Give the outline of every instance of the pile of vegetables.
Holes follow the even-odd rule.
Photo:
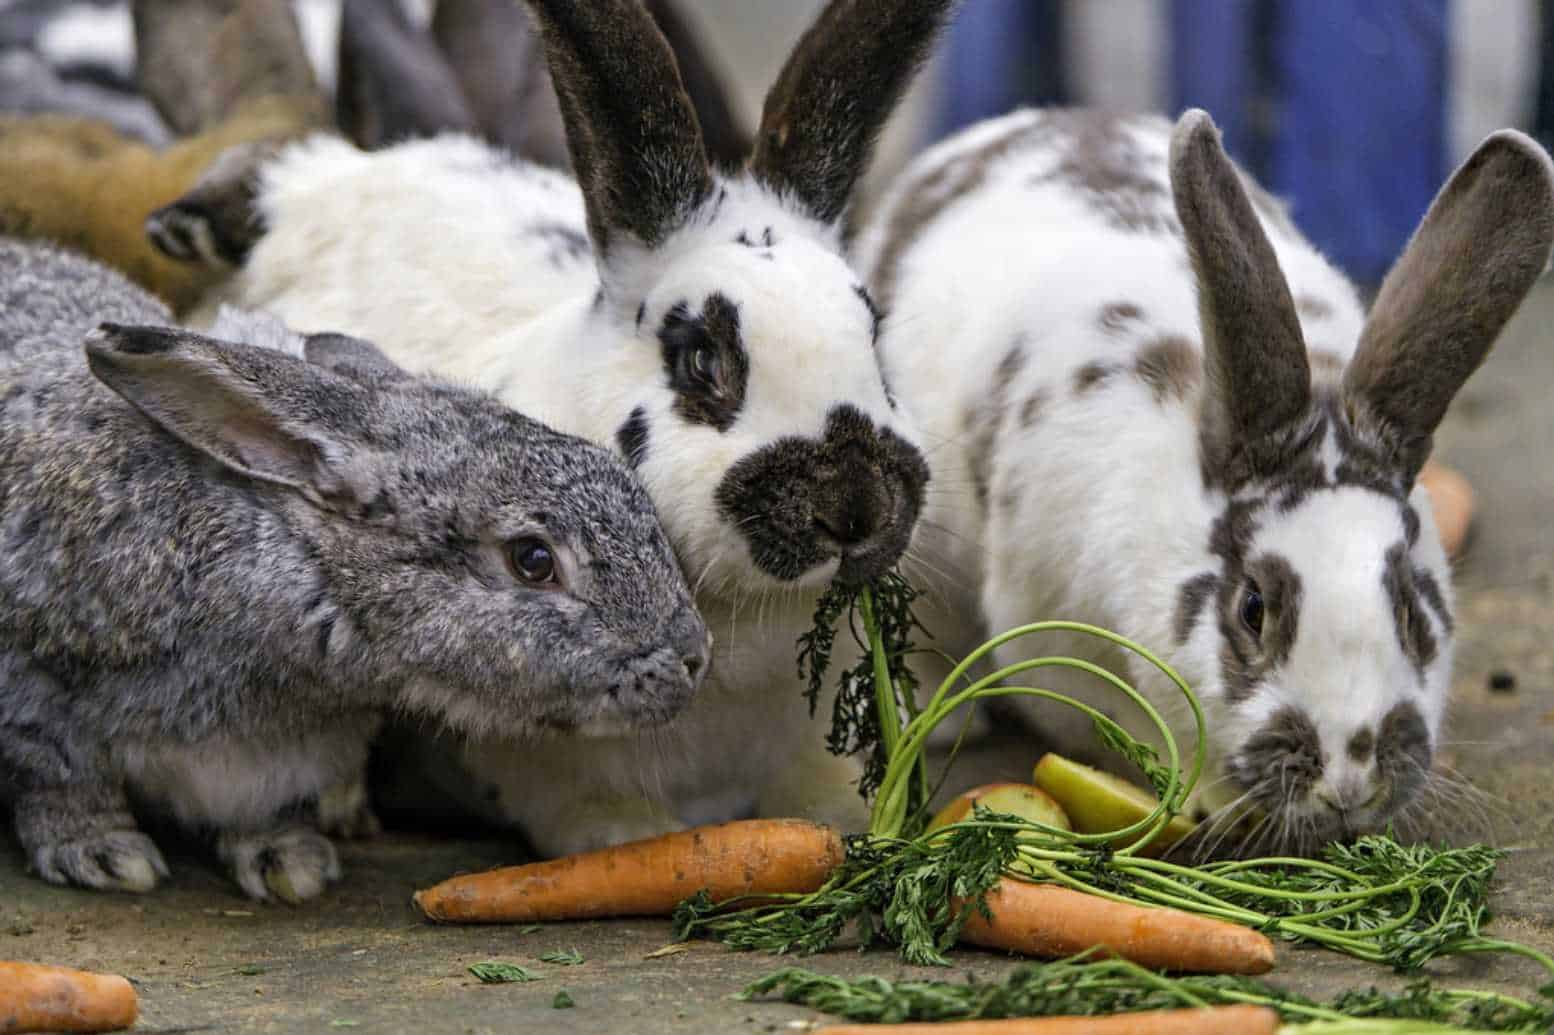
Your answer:
[[[851,938],[863,947],[890,945],[909,963],[942,965],[958,940],[1058,961],[1028,965],[1001,985],[838,980],[790,967],[750,987],[747,996],[773,994],[860,1022],[964,1020],[976,1031],[997,1018],[1148,1013],[1116,1031],[1166,1030],[1172,1011],[1198,1011],[1183,1030],[1210,1031],[1208,1007],[1228,1030],[1275,1030],[1282,1020],[1308,1035],[1400,1035],[1404,1032],[1547,1031],[1554,1022],[1554,982],[1531,1001],[1489,992],[1441,990],[1421,978],[1400,994],[1358,991],[1321,1005],[1252,979],[1274,966],[1273,939],[1326,948],[1411,974],[1441,956],[1504,951],[1534,960],[1554,978],[1554,959],[1531,947],[1485,936],[1488,888],[1500,855],[1489,847],[1437,848],[1374,835],[1327,847],[1319,858],[1263,858],[1189,866],[1160,856],[1191,827],[1179,816],[1205,765],[1206,739],[1200,704],[1180,676],[1147,649],[1117,634],[1078,622],[1040,622],[1009,630],[970,653],[921,701],[907,665],[916,632],[912,587],[894,573],[868,587],[835,588],[823,599],[799,653],[814,706],[824,688],[838,628],[851,629],[861,660],[841,674],[830,736],[831,750],[864,758],[863,794],[872,802],[868,832],[848,837],[799,820],[762,820],[708,827],[565,859],[455,878],[415,896],[428,918],[449,922],[529,921],[595,916],[672,914],[677,937],[714,937],[736,948],[811,955]],[[931,731],[980,700],[1027,695],[1077,708],[1088,716],[1102,742],[1142,771],[1154,795],[1053,755],[1037,764],[1036,787],[1006,785],[974,789],[935,817],[928,810],[943,775],[930,774],[925,749]],[[971,671],[1002,644],[1056,632],[1097,637],[1154,665],[1180,691],[1197,728],[1186,756],[1158,709],[1120,676],[1079,658],[1038,656],[973,679]],[[1086,672],[1138,707],[1158,735],[1163,755],[1096,708],[1029,683],[1056,666]],[[1059,1025],[1021,1031],[1079,1031]]]

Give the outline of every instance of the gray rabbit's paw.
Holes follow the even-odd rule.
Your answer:
[[[331,786],[320,793],[316,806],[316,823],[320,831],[329,836],[352,840],[371,838],[381,833],[382,825],[369,803],[365,781],[354,780]]]
[[[92,836],[44,844],[32,852],[32,866],[43,879],[56,884],[73,885],[102,890],[142,893],[152,890],[160,879],[170,875],[167,865],[153,841],[142,832],[131,830],[116,830]]]
[[[230,868],[233,877],[246,894],[259,901],[277,900],[294,905],[319,896],[330,883],[341,878],[341,867],[332,841],[315,831],[301,828],[286,828],[259,834],[222,834],[218,840],[218,853]]]

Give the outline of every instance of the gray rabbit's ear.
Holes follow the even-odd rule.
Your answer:
[[[311,334],[305,337],[303,353],[307,361],[332,373],[378,384],[387,384],[409,380],[411,375],[395,363],[377,346],[365,340],[342,334],[325,332]]]
[[[195,134],[233,115],[242,104],[264,98],[285,97],[301,99],[306,109],[322,123],[326,110],[289,0],[132,0],[136,53],[136,78],[141,89],[176,133]]]
[[[585,200],[590,234],[598,254],[607,260],[613,245],[622,237],[653,248],[680,227],[712,190],[711,172],[695,112],[681,82],[669,46],[639,0],[529,0],[541,29],[550,72],[567,130],[569,153]]]
[[[1554,168],[1542,147],[1524,134],[1508,130],[1492,134],[1454,174],[1438,194],[1403,253],[1384,280],[1343,380],[1345,404],[1358,427],[1387,451],[1411,483],[1429,454],[1433,434],[1453,397],[1486,356],[1501,331],[1547,265],[1554,236]]]
[[[706,152],[713,162],[725,168],[734,168],[744,163],[750,154],[753,142],[751,133],[737,112],[737,107],[725,78],[719,70],[690,17],[675,0],[646,0],[646,5],[674,54],[681,78],[697,115]]]
[[[932,46],[955,4],[954,0],[833,0],[799,41],[767,96],[751,167],[756,176],[771,187],[798,199],[813,216],[829,224],[841,220],[855,185],[866,170],[874,142]]]
[[[396,141],[424,137],[446,131],[475,132],[478,126],[455,73],[430,34],[413,24],[397,0],[344,0],[340,23],[336,115],[339,126],[363,149],[375,149]]]
[[[1310,411],[1311,381],[1306,350],[1294,302],[1273,248],[1256,214],[1236,169],[1222,148],[1217,128],[1205,111],[1192,110],[1180,117],[1170,142],[1170,178],[1176,207],[1197,281],[1206,375],[1200,426],[1200,456],[1206,480],[1232,488],[1251,479],[1269,476],[1282,459],[1282,433],[1288,432]]]
[[[458,82],[473,115],[488,140],[525,159],[560,169],[568,164],[565,133],[557,100],[553,91],[540,38],[530,15],[517,0],[438,0],[430,31]]]
[[[87,336],[84,347],[91,372],[165,431],[242,475],[294,490],[321,507],[348,513],[357,513],[377,497],[380,485],[367,452],[345,428],[366,426],[364,389],[277,351],[229,344],[175,328],[103,324]]]

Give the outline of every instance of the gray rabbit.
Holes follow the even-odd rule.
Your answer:
[[[0,798],[13,806],[16,832],[34,869],[50,882],[143,892],[169,872],[155,844],[137,828],[129,802],[205,834],[248,895],[297,901],[317,894],[340,870],[329,840],[292,820],[326,789],[356,777],[381,716],[393,708],[421,714],[463,733],[521,735],[546,730],[623,730],[668,720],[691,698],[709,659],[709,637],[643,489],[607,451],[546,428],[473,391],[405,375],[370,344],[338,335],[295,336],[265,316],[228,312],[207,337],[170,327],[167,310],[119,276],[87,260],[43,246],[0,239]]]

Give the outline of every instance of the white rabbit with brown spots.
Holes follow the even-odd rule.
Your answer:
[[[899,180],[858,242],[859,261],[888,316],[880,337],[884,370],[922,430],[936,483],[914,541],[929,565],[915,575],[951,599],[936,621],[961,640],[1046,617],[1076,619],[1111,628],[1161,652],[1198,692],[1208,716],[1210,798],[1225,802],[1202,847],[1254,808],[1265,814],[1247,846],[1307,849],[1334,836],[1376,829],[1426,803],[1450,679],[1454,633],[1450,573],[1418,475],[1445,410],[1546,265],[1554,232],[1554,179],[1547,155],[1527,137],[1507,130],[1489,137],[1442,190],[1366,316],[1351,285],[1302,238],[1278,205],[1230,163],[1207,114],[1189,111],[1179,122],[1078,111],[1024,111],[977,126],[924,154]],[[1125,673],[1170,714],[1178,742],[1190,750],[1192,727],[1177,691],[1149,665],[1075,636],[1007,643],[1000,665],[1047,653],[1073,653]],[[1096,754],[1090,723],[1074,710],[1033,704],[1024,713],[1069,752]],[[1044,684],[1102,705],[1143,737],[1142,717],[1095,683],[1043,672]],[[963,577],[960,598],[943,573]]]

